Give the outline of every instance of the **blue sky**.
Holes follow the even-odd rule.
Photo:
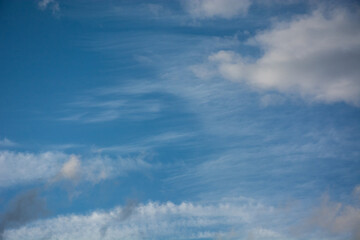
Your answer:
[[[0,1],[0,61],[1,67],[0,100],[0,239],[239,239],[243,240],[282,239],[360,239],[360,215],[360,9],[357,1],[268,1],[250,0],[88,1],[32,0],[32,1]]]

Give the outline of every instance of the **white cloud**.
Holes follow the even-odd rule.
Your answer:
[[[27,225],[18,229],[13,229],[5,231],[5,239],[59,239],[90,239],[167,239],[175,237],[178,239],[189,239],[214,238],[224,236],[237,235],[245,229],[249,224],[256,223],[260,225],[256,216],[269,215],[273,209],[251,201],[250,202],[213,204],[199,204],[183,202],[179,204],[175,204],[171,202],[162,203],[150,202],[144,205],[139,205],[132,210],[130,215],[123,221],[118,221],[127,209],[119,207],[107,212],[99,211],[95,211],[87,215],[75,215],[61,216],[51,219],[45,220],[41,220],[35,223]],[[275,234],[274,231],[261,229],[263,234]],[[106,227],[105,235],[102,229],[104,226]],[[233,227],[236,231],[228,230]],[[225,233],[230,231],[230,235]]]
[[[76,179],[79,173],[81,164],[80,160],[75,155],[71,155],[68,161],[64,163],[62,167],[60,172],[62,177],[63,176],[66,179]]]
[[[7,187],[12,185],[23,184],[29,182],[40,181],[44,181],[56,175],[59,170],[61,166],[61,162],[64,162],[67,158],[66,154],[58,152],[46,152],[37,154],[29,153],[6,151],[0,151],[0,187]]]
[[[201,19],[208,18],[213,18],[217,17],[229,19],[237,16],[246,14],[250,6],[251,2],[248,0],[184,0],[183,2],[185,9],[192,17]]]
[[[219,73],[225,78],[235,81],[243,81],[256,88],[266,90],[275,90],[287,94],[297,94],[311,101],[318,101],[330,103],[335,102],[344,102],[355,105],[360,106],[360,18],[358,12],[353,13],[343,10],[339,10],[329,13],[316,11],[309,15],[298,17],[287,23],[277,23],[272,29],[259,33],[247,42],[257,46],[263,50],[263,55],[254,62],[233,51],[219,51],[209,57],[209,62],[216,65]]]
[[[70,155],[60,152],[29,153],[6,151],[0,151],[0,187],[7,187],[20,184],[26,184],[38,181],[52,183],[63,180],[77,180],[94,182],[98,182],[102,180],[125,175],[129,172],[151,168],[151,165],[144,160],[143,157],[131,158],[125,158],[119,157],[115,158],[99,155],[89,157],[80,161],[80,156]]]

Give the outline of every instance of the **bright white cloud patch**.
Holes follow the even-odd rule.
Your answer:
[[[358,12],[353,13],[338,10],[331,13],[316,11],[309,15],[296,18],[288,23],[278,23],[272,29],[260,33],[248,41],[248,44],[256,45],[263,50],[263,56],[255,61],[250,61],[234,51],[220,51],[210,56],[209,61],[217,66],[219,72],[223,77],[235,81],[244,81],[254,87],[266,90],[275,90],[288,94],[297,94],[312,101],[330,102],[344,102],[355,105],[360,107],[360,16]]]
[[[112,178],[123,175],[129,172],[149,168],[152,166],[141,157],[135,158],[112,158],[105,156],[97,155],[80,161],[79,157],[59,152],[29,153],[6,151],[0,151],[0,187],[8,187],[14,185],[31,183],[35,181],[54,182],[64,180],[78,180],[94,182],[98,182],[102,180]]]
[[[71,155],[69,160],[66,162],[64,164],[61,169],[61,174],[64,178],[69,179],[75,179],[77,176],[80,170],[81,163],[79,159],[74,155]]]
[[[126,208],[118,207],[108,212],[95,211],[88,215],[74,215],[62,216],[47,220],[42,220],[17,229],[7,230],[5,234],[6,239],[59,239],[85,239],[89,240],[94,239],[171,239],[186,239],[221,238],[228,239],[229,236],[238,238],[244,234],[251,234],[255,237],[267,236],[267,239],[283,239],[280,234],[268,229],[263,228],[251,229],[247,227],[255,222],[259,227],[262,223],[258,219],[273,213],[273,208],[262,205],[251,200],[241,200],[243,201],[229,203],[225,202],[221,204],[196,204],[183,202],[179,204],[168,202],[161,204],[153,202],[135,207],[125,220],[122,217]]]
[[[208,18],[212,18],[217,17],[229,19],[237,16],[246,14],[250,6],[250,0],[185,0],[184,3],[185,8],[188,13],[195,18],[201,18],[199,19]]]

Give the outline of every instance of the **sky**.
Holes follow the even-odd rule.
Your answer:
[[[139,240],[144,239],[267,240],[360,240],[360,5],[358,1],[266,0],[62,0],[1,0],[0,8],[0,240],[36,239],[57,240]]]

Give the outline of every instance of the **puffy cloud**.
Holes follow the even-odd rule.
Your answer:
[[[300,16],[287,23],[277,23],[272,29],[259,33],[249,40],[247,44],[257,45],[263,51],[263,55],[255,61],[248,59],[233,51],[219,51],[209,57],[209,62],[216,65],[219,73],[225,78],[235,81],[243,81],[256,88],[267,90],[273,90],[288,94],[297,94],[311,101],[318,101],[330,103],[335,102],[344,102],[358,106],[360,105],[360,15],[358,11],[353,13],[345,10],[337,10],[330,13],[322,11],[315,11],[310,15]]]
[[[186,0],[183,1],[185,9],[189,14],[195,18],[203,19],[206,18],[213,18],[217,17],[229,19],[237,16],[246,14],[250,6],[250,0]]]

